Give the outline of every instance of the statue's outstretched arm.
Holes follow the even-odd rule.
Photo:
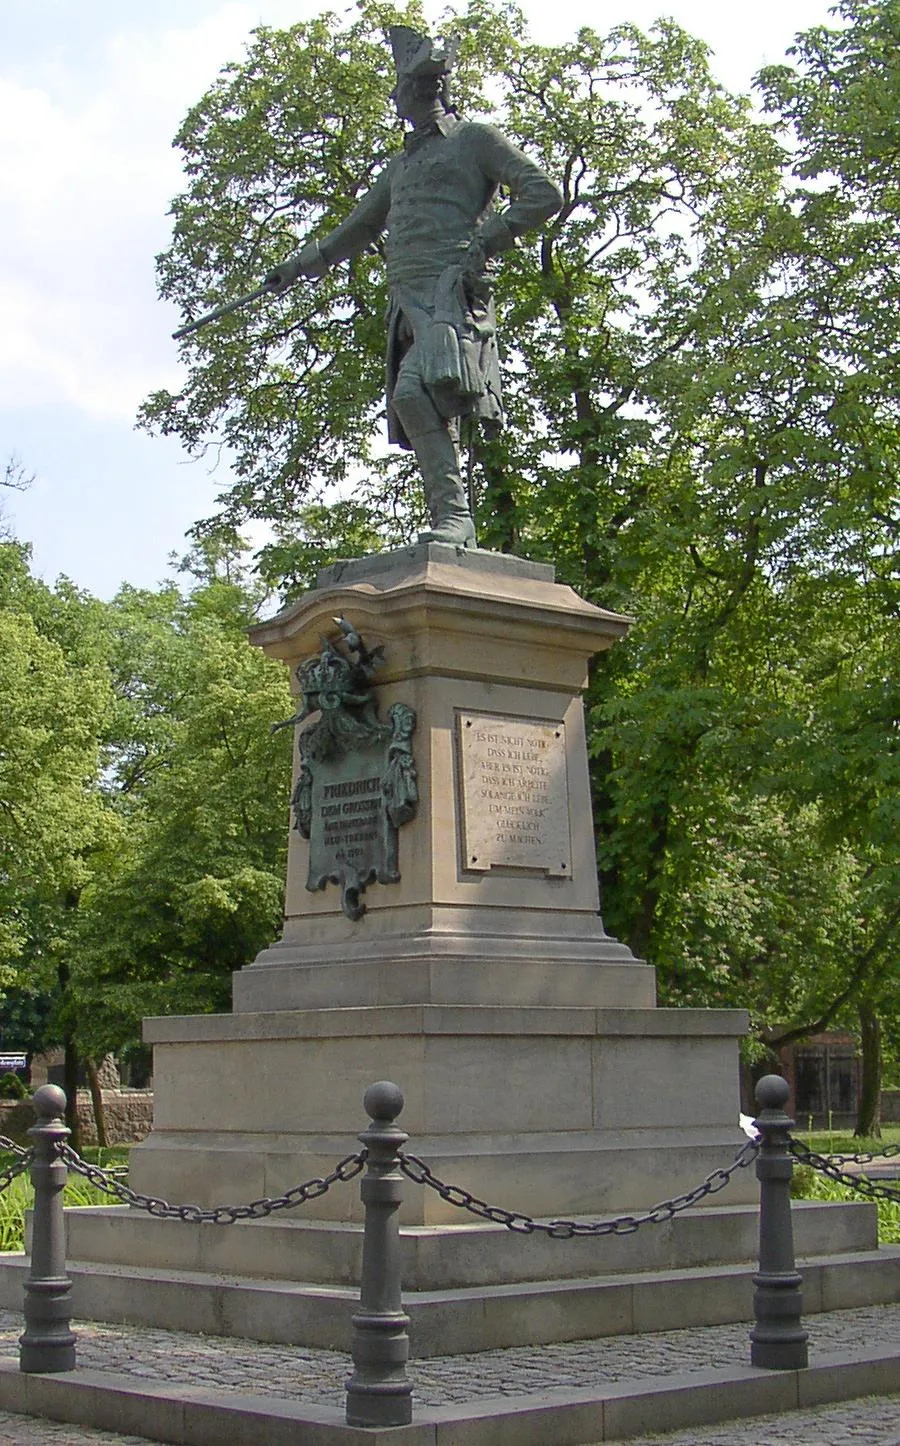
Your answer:
[[[266,282],[279,291],[290,285],[301,276],[320,277],[339,262],[357,255],[374,243],[384,229],[390,204],[389,164],[380,174],[371,188],[361,199],[347,218],[324,237],[307,242],[299,251],[274,268],[267,275]]]

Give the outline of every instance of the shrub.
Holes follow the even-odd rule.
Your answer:
[[[808,1165],[795,1165],[791,1186],[792,1198],[825,1201],[865,1201],[868,1197],[862,1193],[833,1181]],[[878,1213],[878,1235],[880,1244],[900,1244],[900,1202],[880,1199],[876,1202]],[[890,1182],[891,1189],[897,1189],[899,1182]]]
[[[24,1100],[30,1098],[30,1092],[28,1087],[19,1075],[13,1071],[7,1071],[0,1078],[0,1099],[15,1100]]]

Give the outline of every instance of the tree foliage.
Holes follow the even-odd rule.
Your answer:
[[[207,555],[188,564],[201,567],[201,580],[186,596],[174,585],[153,594],[125,588],[110,606],[110,668],[120,712],[118,733],[107,753],[104,782],[109,807],[127,821],[127,841],[102,862],[85,893],[80,925],[77,984],[84,1014],[101,1019],[106,1042],[136,1036],[143,1015],[229,1008],[231,972],[249,962],[274,935],[281,920],[291,753],[286,739],[270,737],[270,727],[290,706],[285,672],[247,644],[246,633],[259,600],[240,575],[230,577],[231,559]]]
[[[98,609],[63,580],[53,591],[30,577],[27,548],[10,542],[0,544],[0,773],[0,987],[12,978],[19,962],[30,955],[52,970],[54,959],[65,953],[66,920],[88,876],[91,856],[107,842],[110,827],[98,784],[101,742],[110,715],[112,695],[102,660],[96,657]]]
[[[151,593],[125,588],[110,605],[86,599],[62,582],[52,591],[30,577],[25,551],[10,543],[0,550],[4,590],[0,629],[5,708],[0,737],[0,839],[3,843],[0,984],[10,986],[9,1026],[36,991],[47,1003],[45,1042],[68,1041],[72,1050],[94,1058],[138,1039],[143,1015],[228,1007],[231,971],[245,965],[275,934],[281,915],[290,765],[288,740],[270,738],[269,726],[291,709],[284,670],[247,645],[246,631],[260,597],[214,548],[190,562],[203,573],[186,593],[173,584]]]

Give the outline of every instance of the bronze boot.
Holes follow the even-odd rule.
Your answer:
[[[444,426],[410,438],[422,476],[424,494],[432,525],[430,530],[419,532],[418,542],[442,542],[467,547],[475,547],[475,530],[460,472],[457,448],[448,429]]]

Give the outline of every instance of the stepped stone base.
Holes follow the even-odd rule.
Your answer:
[[[758,1256],[759,1215],[756,1205],[724,1205],[716,1201],[627,1235],[554,1239],[541,1234],[526,1237],[458,1211],[453,1226],[403,1226],[400,1238],[401,1273],[407,1293],[459,1290],[660,1271],[687,1271],[723,1265],[749,1266]],[[353,1288],[359,1286],[362,1244],[361,1226],[301,1219],[302,1209],[232,1226],[209,1226],[156,1218],[124,1206],[80,1208],[66,1213],[68,1251],[79,1262],[249,1277]],[[828,1207],[816,1202],[796,1202],[792,1212],[797,1252],[808,1257],[877,1254],[876,1215],[871,1205],[857,1201]],[[900,1247],[883,1258],[900,1261]],[[341,1188],[358,1193],[358,1182]]]
[[[635,959],[628,948],[604,933],[599,917],[556,910],[550,919],[541,910],[446,906],[410,906],[374,913],[355,926],[341,915],[317,919],[313,940],[304,940],[299,928],[286,927],[284,938],[261,953],[254,965],[233,975],[233,996],[235,1013],[388,1004],[481,1004],[652,1008],[655,1004],[655,969]]]

